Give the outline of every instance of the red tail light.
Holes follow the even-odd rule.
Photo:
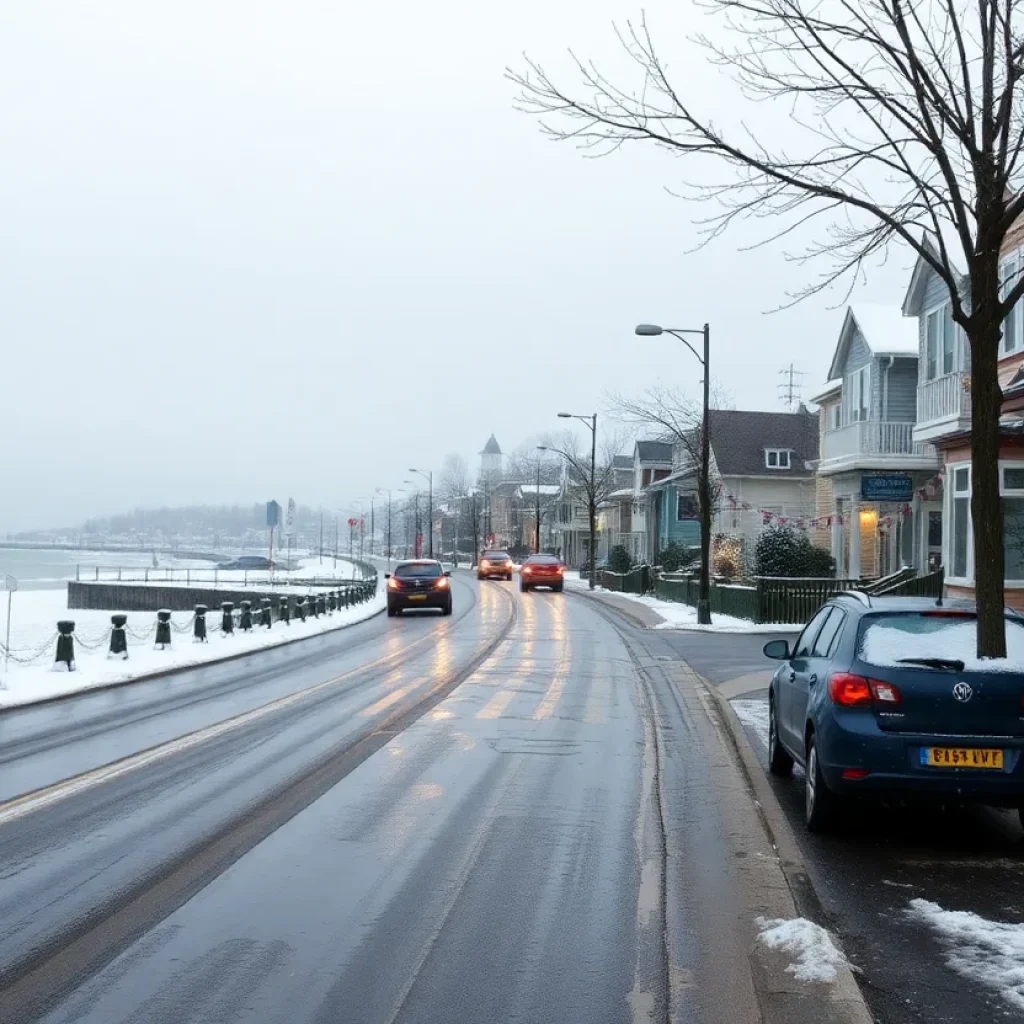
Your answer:
[[[561,565],[557,566],[557,570],[559,574],[563,574],[565,571],[565,567]]]
[[[848,707],[870,706],[872,696],[869,682],[866,678],[848,673],[834,673],[828,679],[828,690],[831,701],[839,706]]]
[[[858,781],[864,779],[870,774],[868,770],[864,769],[844,769],[842,772],[842,778],[845,780]]]

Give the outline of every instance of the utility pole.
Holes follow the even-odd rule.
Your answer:
[[[536,481],[535,504],[535,553],[540,553],[541,549],[541,519],[540,496],[541,464],[539,456],[537,462]]]
[[[323,509],[321,505],[320,510],[320,521],[319,544],[319,562],[322,566],[323,560],[323,551],[324,529]]]

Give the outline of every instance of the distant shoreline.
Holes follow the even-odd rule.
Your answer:
[[[51,550],[110,553],[150,553],[154,551],[170,556],[185,559],[216,562],[229,561],[232,556],[206,551],[155,546],[139,546],[97,543],[77,544],[54,542],[0,541],[0,550]]]

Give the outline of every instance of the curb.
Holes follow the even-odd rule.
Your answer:
[[[200,669],[209,666],[216,666],[250,657],[328,635],[370,620],[385,611],[383,607],[365,618],[306,636],[284,640],[280,643],[245,651],[240,651],[194,664],[171,667],[142,674],[128,679],[103,683],[83,689],[10,705],[0,705],[0,721],[5,716],[23,710],[70,700],[87,695],[102,692]]]
[[[718,692],[716,687],[688,666],[716,705],[732,746],[736,753],[741,771],[751,789],[757,813],[777,853],[778,862],[798,914],[827,929],[838,949],[843,949],[837,935],[828,926],[828,918],[815,891],[795,834],[773,790],[762,766],[730,701]],[[851,966],[837,966],[836,996],[827,1019],[832,1024],[874,1024],[875,1019],[865,999]],[[786,1011],[791,1017],[782,1016],[781,1020],[803,1020],[795,1006],[789,1005]],[[771,990],[769,997],[782,993]],[[770,1019],[766,1008],[765,1020]]]
[[[599,595],[586,590],[571,588],[566,588],[564,593],[584,598],[597,603],[603,607],[629,621],[631,625],[646,631],[652,628],[637,616],[624,609],[605,600]]]

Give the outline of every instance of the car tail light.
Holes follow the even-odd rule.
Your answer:
[[[441,576],[435,583],[435,588],[440,589],[446,589],[449,585],[449,581],[447,577]]]
[[[893,684],[877,680],[869,680],[870,689],[873,696],[876,701],[883,704],[899,704],[901,700],[901,695],[899,689]]]
[[[388,579],[388,583],[387,585],[389,590],[396,590],[400,589],[400,585],[397,580],[393,577]]]
[[[480,563],[481,568],[489,568],[490,564],[489,560],[483,558]]]
[[[864,779],[870,774],[868,770],[864,769],[844,769],[842,772],[842,778],[845,780],[858,781]]]
[[[521,572],[525,574],[531,573],[533,570],[531,566],[526,565],[522,567]]]
[[[561,565],[557,566],[557,570],[559,574],[563,574],[565,571],[565,567]]]
[[[834,673],[828,679],[828,692],[833,703],[845,707],[852,707],[867,706],[871,704],[872,694],[868,679],[857,675],[848,673]]]
[[[504,563],[505,567],[510,569],[513,568],[513,564],[512,560],[508,560]]]

